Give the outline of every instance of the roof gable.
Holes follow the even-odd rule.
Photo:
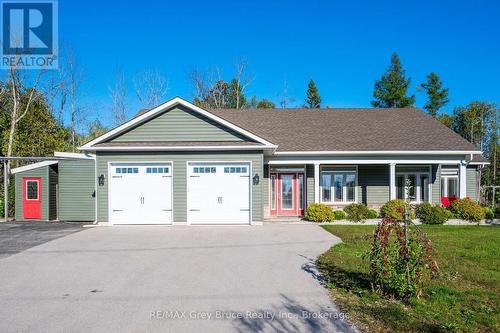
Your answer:
[[[180,98],[176,97],[159,106],[144,113],[117,127],[80,147],[81,150],[113,149],[118,147],[110,147],[109,144],[124,144],[122,148],[130,148],[133,143],[155,143],[154,149],[171,149],[185,147],[205,149],[216,149],[215,145],[204,145],[203,142],[220,142],[220,146],[230,149],[247,147],[245,145],[233,143],[248,143],[253,149],[256,142],[261,148],[277,148],[272,143],[232,123],[194,105]],[[150,145],[139,146],[135,144],[135,148],[153,149]],[[172,146],[171,142],[179,142],[178,147]],[[197,146],[191,143],[200,143]],[[108,143],[108,147],[103,146]]]
[[[138,142],[151,141],[156,142],[163,141],[167,142],[176,141],[194,142],[213,141],[244,141],[249,139],[227,127],[222,125],[215,121],[197,113],[183,106],[178,105],[168,110],[162,112],[150,119],[133,127],[121,134],[106,141],[107,142]]]

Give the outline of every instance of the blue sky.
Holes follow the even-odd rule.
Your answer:
[[[115,67],[123,68],[128,82],[140,71],[146,69],[158,69],[168,78],[170,89],[167,97],[179,96],[192,100],[194,90],[187,73],[193,68],[204,70],[217,66],[223,70],[223,74],[228,80],[233,73],[234,63],[243,58],[248,62],[248,70],[254,78],[247,94],[277,101],[286,79],[289,93],[298,105],[302,104],[309,79],[315,79],[325,105],[336,107],[369,107],[375,80],[380,77],[388,65],[391,53],[397,51],[412,82],[411,92],[417,95],[417,106],[422,107],[426,97],[415,89],[430,71],[436,71],[450,90],[450,103],[445,109],[450,112],[454,106],[465,104],[473,100],[485,100],[500,103],[500,1],[287,1],[283,0],[255,1],[89,1],[59,0],[59,42],[71,45],[85,73],[84,99],[89,118],[98,118],[106,124],[111,123],[108,87],[113,81]],[[129,117],[141,108],[130,84],[128,103]]]

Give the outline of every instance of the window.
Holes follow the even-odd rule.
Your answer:
[[[342,169],[325,167],[321,172],[321,198],[322,202],[343,203],[349,203],[356,202],[356,172],[355,168]]]
[[[458,176],[447,176],[441,178],[441,196],[446,197],[450,197],[457,196],[458,198]]]
[[[397,199],[405,200],[409,200],[415,203],[425,202],[429,202],[429,173],[419,172],[411,172],[407,173],[398,173],[396,176],[396,195]],[[406,191],[406,186],[409,185],[408,191]]]
[[[135,173],[135,174],[139,173],[139,172],[138,168],[116,168],[116,170],[115,170],[117,174],[125,174],[130,173],[128,174]]]
[[[194,167],[193,169],[193,173],[216,173],[216,167]]]
[[[39,199],[38,192],[38,181],[26,181],[26,200],[37,200]]]
[[[224,173],[247,173],[247,167],[225,167],[224,169]]]

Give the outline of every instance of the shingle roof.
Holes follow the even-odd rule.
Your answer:
[[[353,151],[420,150],[436,151],[444,150],[477,151],[476,147],[448,128],[426,114],[422,110],[415,108],[344,108],[342,109],[254,109],[250,110],[232,109],[217,109],[208,111],[273,143],[279,145],[278,151]]]

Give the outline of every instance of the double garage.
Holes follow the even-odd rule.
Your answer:
[[[172,161],[158,162],[145,162],[132,163],[128,162],[108,162],[108,185],[109,223],[114,224],[171,224],[175,221],[174,212],[181,216],[178,211],[184,208],[183,199],[185,193],[185,208],[187,224],[250,224],[252,218],[251,205],[251,162],[236,162],[186,161],[183,170],[176,170]],[[185,192],[181,189],[184,182]]]

